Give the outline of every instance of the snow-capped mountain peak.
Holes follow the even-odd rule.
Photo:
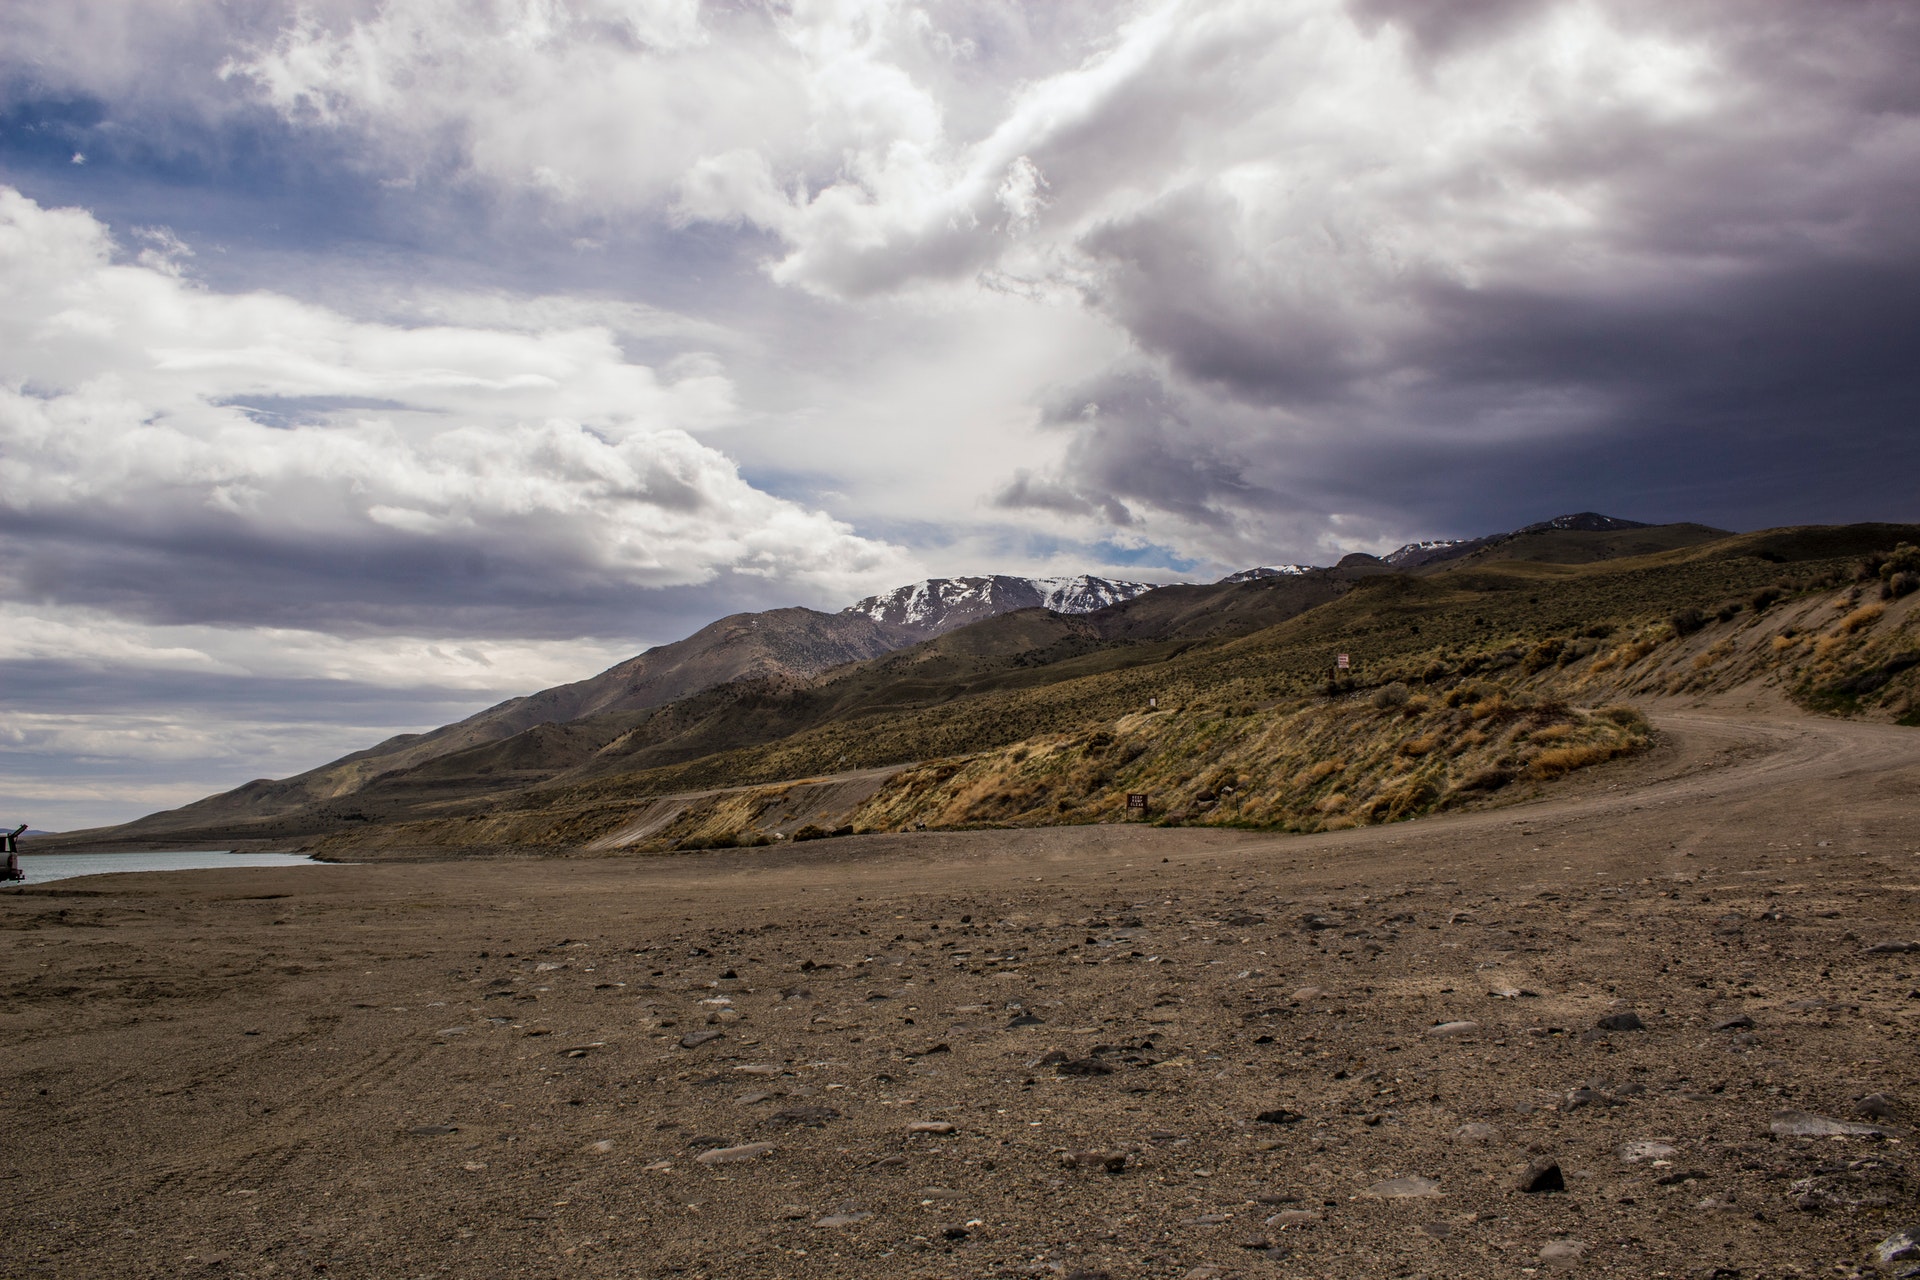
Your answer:
[[[997,575],[926,579],[863,599],[842,612],[863,614],[877,621],[933,636],[991,616],[1020,609],[1042,607],[1061,613],[1086,613],[1133,598],[1155,588],[1157,584],[1113,580],[1085,574],[1062,577],[1031,578]]]
[[[1220,584],[1233,584],[1280,576],[1298,576],[1312,571],[1313,566],[1298,564],[1282,564],[1269,566],[1258,566],[1237,572],[1219,580]]]
[[[1433,539],[1408,543],[1380,558],[1388,563],[1398,565],[1411,561],[1421,560],[1429,557],[1431,553],[1442,551],[1448,548],[1460,545],[1465,540],[1457,539]]]

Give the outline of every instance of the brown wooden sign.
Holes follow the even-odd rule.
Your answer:
[[[1127,798],[1127,810],[1132,811],[1137,810],[1145,813],[1148,807],[1148,796],[1143,793],[1128,793]]]

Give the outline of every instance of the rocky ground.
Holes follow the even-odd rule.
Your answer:
[[[107,877],[0,893],[0,1276],[1220,1277],[1621,1275],[1755,1277],[1920,1273],[1900,1233],[1920,1226],[1920,731],[1836,722],[1670,710],[1652,756],[1601,767],[1528,807],[1309,837],[1111,827],[864,837],[673,859],[504,860]]]

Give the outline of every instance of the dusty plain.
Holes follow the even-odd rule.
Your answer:
[[[1592,770],[1521,806],[1310,837],[1114,826],[873,836],[674,858],[477,859],[103,877],[0,892],[0,1272],[7,1277],[1324,1277],[1901,1275],[1920,1258],[1876,1262],[1876,1245],[1920,1222],[1920,948],[1920,878],[1920,731],[1745,708],[1655,710],[1659,750]],[[1550,1159],[1565,1190],[1519,1190],[1527,1166]],[[1798,1112],[1874,1131],[1797,1137]]]

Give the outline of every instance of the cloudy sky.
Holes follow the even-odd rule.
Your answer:
[[[1903,3],[1645,0],[363,0],[0,0],[0,816],[55,829],[117,820],[323,760],[603,666],[739,608],[830,607],[930,573],[1091,571],[1158,581],[1508,528],[1571,509],[1742,527],[1920,516],[1920,8]]]

